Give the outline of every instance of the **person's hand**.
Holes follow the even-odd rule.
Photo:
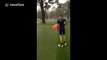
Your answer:
[[[58,23],[57,30],[59,30],[59,25]]]
[[[66,23],[68,22],[64,22],[64,25],[68,24]]]

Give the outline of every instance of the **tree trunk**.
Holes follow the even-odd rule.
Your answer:
[[[45,17],[47,21],[48,17],[47,17],[48,15],[47,14],[46,7],[45,10]]]
[[[43,5],[43,0],[41,0],[40,6],[41,8],[42,19],[42,23],[46,23],[45,20],[45,13]]]

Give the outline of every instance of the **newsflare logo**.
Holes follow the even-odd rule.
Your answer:
[[[5,3],[5,7],[9,7],[9,4],[7,3]]]
[[[12,7],[19,6],[24,6],[24,4],[16,3],[18,4],[13,4],[5,3],[5,7],[14,6]]]

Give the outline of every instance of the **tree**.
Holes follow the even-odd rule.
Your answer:
[[[68,19],[66,20],[69,20],[70,14],[70,1],[65,2],[67,3],[62,4],[61,3],[59,7],[58,5],[58,8],[56,10],[56,15],[64,14],[62,15]]]
[[[66,13],[67,19],[68,21],[70,17],[70,1],[68,0],[65,4],[66,7],[67,5],[66,9]]]
[[[49,13],[49,9],[51,6],[46,4],[48,4],[46,1],[45,5],[46,3],[45,8],[45,13],[46,19],[49,18],[49,14],[48,11]]]
[[[37,18],[41,20],[42,19],[41,15],[41,11],[39,10],[37,13]]]
[[[54,17],[55,19],[56,15],[55,11],[51,11],[50,14],[52,18]]]
[[[40,6],[41,10],[42,18],[42,23],[46,23],[45,20],[45,12],[47,8],[47,10],[52,6],[49,4],[54,4],[55,3],[60,4],[59,1],[60,0],[54,0],[56,1],[52,0],[47,0],[49,1],[43,0],[37,0],[37,5]]]

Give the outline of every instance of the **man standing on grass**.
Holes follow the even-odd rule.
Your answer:
[[[67,23],[67,22],[62,16],[61,14],[57,20],[57,24],[60,26],[58,28],[59,32],[60,42],[61,43],[57,45],[60,47],[63,47],[63,42],[62,41],[64,37],[64,45],[68,44],[67,43],[65,35],[65,26]]]

